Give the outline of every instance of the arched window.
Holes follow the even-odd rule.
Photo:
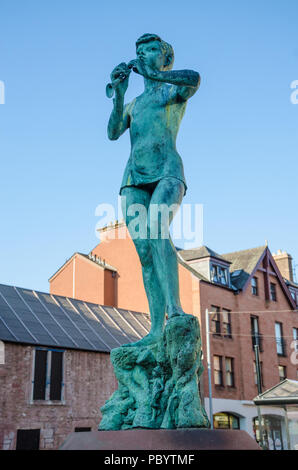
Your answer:
[[[236,416],[230,413],[222,412],[223,413],[218,413],[214,415],[213,414],[214,429],[240,429],[239,418]]]

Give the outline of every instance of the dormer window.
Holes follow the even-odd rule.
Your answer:
[[[211,264],[211,282],[219,283],[220,284],[224,285],[228,285],[228,272],[227,268],[224,267],[216,264]]]

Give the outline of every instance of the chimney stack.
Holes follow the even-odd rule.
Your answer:
[[[278,250],[276,254],[272,253],[272,255],[283,277],[284,278],[292,282],[293,282],[293,274],[292,259],[291,255],[284,251]]]

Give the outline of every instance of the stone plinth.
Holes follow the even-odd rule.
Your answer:
[[[260,450],[260,448],[254,439],[248,435],[245,431],[235,430],[224,430],[196,429],[192,428],[190,429],[158,429],[154,430],[142,429],[137,429],[114,431],[76,432],[69,435],[67,439],[60,448],[60,450],[161,450],[175,450],[179,451],[194,450]]]

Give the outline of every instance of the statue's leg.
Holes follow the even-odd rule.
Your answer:
[[[130,234],[135,246],[142,266],[143,282],[148,301],[151,320],[151,329],[149,335],[137,342],[128,344],[132,346],[150,344],[157,341],[162,333],[164,328],[165,316],[165,299],[156,273],[152,255],[147,222],[147,213],[151,197],[150,191],[136,187],[124,187],[121,193],[122,212]],[[138,209],[137,204],[144,206],[144,218],[140,212],[135,213]],[[135,230],[135,220],[139,221],[138,234]]]
[[[169,231],[169,227],[175,214],[179,208],[184,195],[184,186],[182,182],[175,178],[168,177],[160,180],[153,193],[150,203],[148,214],[148,219],[150,227],[150,242],[154,265],[166,302],[166,311],[170,317],[177,315],[184,315],[180,302],[177,253],[170,236]]]

